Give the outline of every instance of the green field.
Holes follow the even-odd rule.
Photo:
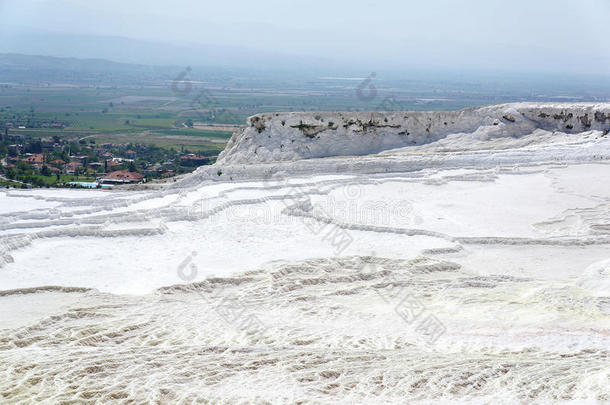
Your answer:
[[[0,87],[0,127],[4,127],[4,123],[13,122],[15,127],[25,125],[26,129],[12,128],[9,133],[34,137],[93,138],[97,143],[112,142],[118,143],[131,142],[148,143],[167,148],[220,152],[223,148],[225,143],[231,136],[233,132],[217,130],[203,130],[188,127],[197,117],[184,102],[176,99],[167,88],[108,88],[98,89],[90,87],[64,86],[43,87],[27,86]],[[52,127],[53,122],[61,124],[61,128]]]
[[[247,117],[262,112],[314,111],[423,111],[455,110],[468,107],[526,100],[549,101],[560,99],[566,101],[601,100],[607,99],[609,83],[592,78],[576,78],[558,83],[553,77],[512,75],[444,74],[437,72],[407,72],[375,75],[374,93],[358,93],[362,78],[372,74],[366,71],[352,74],[346,79],[327,77],[326,73],[266,71],[249,72],[218,68],[193,68],[188,77],[189,86],[171,85],[184,68],[176,67],[152,67],[111,63],[99,67],[99,61],[80,60],[77,69],[68,64],[58,67],[56,59],[23,55],[0,55],[0,129],[7,121],[25,125],[26,129],[11,129],[12,133],[43,137],[92,138],[97,142],[130,142],[151,143],[167,148],[220,152],[234,130],[245,124]],[[62,123],[64,128],[53,128],[48,123]],[[222,124],[225,129],[213,129]]]

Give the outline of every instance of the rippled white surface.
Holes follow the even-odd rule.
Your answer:
[[[0,402],[237,403],[376,403],[435,402],[516,403],[589,402],[610,401],[610,166],[602,163],[564,166],[548,164],[525,167],[477,167],[368,175],[312,176],[279,180],[190,185],[153,192],[2,191],[0,195],[2,249],[0,258]],[[340,250],[328,232],[348,234],[350,242]],[[428,319],[438,320],[436,331],[421,325]]]

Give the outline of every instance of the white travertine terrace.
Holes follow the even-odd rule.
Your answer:
[[[179,182],[154,190],[1,190],[0,199],[0,402],[122,401],[144,403],[429,403],[433,402],[500,403],[609,402],[610,396],[610,105],[519,103],[444,113],[277,113],[251,117],[247,128],[235,135],[215,166],[202,167]],[[427,343],[403,304],[410,296],[441,322],[446,331],[432,344]],[[248,327],[247,316],[256,316],[264,326],[255,333]],[[333,236],[342,231],[350,242],[339,247]]]
[[[247,127],[234,135],[218,159],[219,163],[230,164],[287,161],[334,156],[367,155],[398,148],[431,143],[443,139],[452,134],[469,134],[480,141],[523,136],[538,130],[571,134],[597,130],[607,130],[610,125],[610,103],[567,104],[519,103],[474,108],[448,112],[307,112],[259,114],[249,118]],[[468,148],[469,144],[465,143],[463,147]]]

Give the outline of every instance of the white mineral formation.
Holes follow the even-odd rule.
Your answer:
[[[250,404],[455,403],[479,404],[550,403],[606,403],[610,396],[610,104],[542,104],[522,103],[434,113],[278,113],[253,116],[244,130],[235,134],[215,166],[203,167],[170,187],[153,190],[1,190],[0,198],[0,403],[246,403]]]
[[[486,141],[502,138],[516,138],[531,134],[538,129],[550,132],[573,134],[597,130],[606,130],[610,124],[610,104],[548,104],[520,103],[474,108],[451,112],[330,112],[260,114],[249,118],[247,127],[234,135],[218,159],[218,163],[227,164],[284,161],[335,156],[367,155],[397,148],[427,144],[444,139],[453,134],[469,134],[468,142],[461,145],[466,149],[473,140]]]

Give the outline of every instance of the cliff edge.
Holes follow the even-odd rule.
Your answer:
[[[516,138],[533,133],[537,129],[553,132],[573,134],[595,130],[603,131],[604,135],[610,131],[610,103],[515,103],[465,109],[460,111],[438,112],[299,112],[259,114],[248,118],[247,127],[235,133],[217,160],[220,165],[279,162],[335,156],[353,156],[374,154],[392,149],[429,144],[453,134],[470,134],[482,141],[506,137]]]

